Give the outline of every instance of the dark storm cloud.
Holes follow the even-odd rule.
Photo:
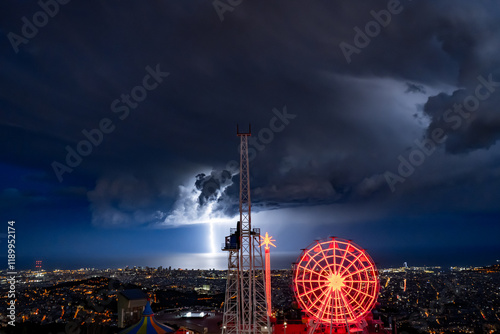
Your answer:
[[[203,205],[209,201],[213,201],[217,199],[220,195],[221,191],[225,191],[223,189],[232,184],[232,176],[230,172],[226,170],[220,171],[222,172],[212,171],[209,176],[202,173],[196,175],[196,180],[195,185],[196,189],[200,191],[200,194],[198,198],[199,204]]]
[[[491,81],[486,79],[484,82],[490,82],[488,89],[481,81],[476,81],[476,87],[481,87],[478,91],[479,95],[484,97],[480,100],[475,93],[476,89],[463,89],[455,91],[452,95],[442,94],[430,98],[426,104],[424,110],[431,118],[432,122],[427,132],[429,134],[436,129],[441,129],[445,130],[448,137],[446,141],[446,150],[451,153],[461,153],[483,148],[488,148],[495,144],[500,137],[500,114],[498,111],[498,105],[500,102],[500,80],[493,80]],[[484,79],[485,77],[479,76]]]
[[[65,163],[68,146],[74,148],[86,138],[82,131],[96,129],[103,118],[109,118],[115,127],[72,172],[64,175],[64,184],[87,189],[94,225],[117,226],[163,222],[176,209],[180,217],[194,205],[205,206],[215,201],[213,209],[227,214],[234,213],[238,187],[224,171],[230,161],[238,159],[235,124],[245,125],[251,122],[254,138],[275,118],[274,108],[297,115],[261,149],[251,163],[253,196],[257,209],[376,200],[391,196],[381,174],[395,164],[398,154],[408,148],[425,130],[412,116],[421,113],[417,106],[425,103],[425,114],[430,120],[429,130],[443,125],[442,114],[456,101],[460,102],[464,92],[473,92],[478,75],[494,74],[498,65],[498,3],[484,0],[472,3],[467,1],[400,1],[401,10],[348,64],[339,46],[341,42],[354,43],[356,26],[363,30],[374,18],[372,13],[387,9],[388,1],[330,2],[321,3],[248,1],[239,6],[221,22],[210,2],[173,3],[168,1],[149,3],[108,1],[70,2],[15,54],[7,38],[3,40],[0,99],[2,117],[0,145],[5,163],[26,166],[54,175],[51,165],[54,161]],[[493,146],[498,138],[498,95],[493,95],[482,104],[473,121],[451,134],[446,146],[449,153]],[[171,74],[136,107],[129,107],[130,114],[123,120],[112,110],[111,104],[143,83],[147,65]],[[1,31],[21,33],[23,14],[28,17],[38,10],[38,4],[17,4],[11,0],[1,15]],[[421,177],[417,175],[406,183],[410,189],[421,189]],[[438,167],[432,174],[439,178],[447,171]],[[214,193],[203,192],[208,183],[213,184]],[[461,87],[450,94],[444,87]],[[55,175],[50,182],[58,186]]]
[[[99,180],[95,189],[89,192],[89,199],[93,213],[93,223],[97,225],[126,226],[137,224],[143,224],[150,221],[162,218],[155,215],[155,206],[149,201],[160,196],[160,190],[151,192],[156,189],[148,184],[142,178],[141,180],[125,175],[126,176],[116,178],[111,181],[106,179]]]
[[[446,143],[446,151],[453,153],[467,152],[475,149],[492,147],[500,137],[500,114],[497,107],[500,100],[500,61],[493,50],[498,50],[500,46],[498,36],[500,29],[498,22],[488,10],[495,10],[498,14],[498,4],[490,2],[478,7],[467,4],[463,6],[454,6],[450,16],[442,18],[436,35],[442,45],[444,51],[450,55],[459,65],[459,71],[456,85],[461,88],[456,90],[451,94],[442,93],[436,96],[430,97],[424,108],[425,113],[431,117],[431,123],[427,133],[431,133],[434,129],[439,128],[446,130],[449,137]]]
[[[423,85],[416,84],[408,82],[406,84],[407,86],[407,90],[404,92],[411,93],[419,93],[426,94],[426,91]]]

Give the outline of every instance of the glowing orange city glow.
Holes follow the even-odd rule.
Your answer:
[[[74,320],[76,318],[78,313],[80,309],[80,307],[77,307],[77,309],[73,318]]]
[[[379,289],[378,273],[373,261],[365,251],[355,244],[347,240],[334,238],[322,241],[316,241],[304,250],[296,265],[294,276],[294,290],[300,306],[309,317],[320,323],[331,324],[337,327],[345,327],[347,322],[349,325],[359,323],[374,306],[376,301]]]

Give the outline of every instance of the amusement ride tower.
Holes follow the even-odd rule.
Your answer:
[[[270,253],[270,245],[277,247],[273,243],[274,239],[266,232],[265,236],[261,237],[262,241],[261,246],[264,245],[265,247],[265,283],[266,295],[268,315],[271,316],[272,311],[271,292],[271,284]]]
[[[249,127],[249,132],[240,132],[237,127],[237,134],[240,138],[240,185],[239,208],[239,221],[236,229],[231,229],[231,235],[226,237],[226,241],[222,249],[229,252],[228,259],[228,268],[222,334],[244,334],[271,333],[264,286],[264,271],[260,240],[260,229],[256,228],[252,229],[251,222],[251,205],[248,148],[248,137],[252,135]]]

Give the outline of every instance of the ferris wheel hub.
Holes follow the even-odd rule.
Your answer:
[[[328,286],[334,291],[340,290],[341,288],[345,286],[344,282],[344,278],[340,275],[331,273],[328,277]]]

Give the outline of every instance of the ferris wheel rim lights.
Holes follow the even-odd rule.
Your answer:
[[[295,266],[293,286],[296,298],[300,306],[308,316],[320,323],[341,326],[358,323],[369,313],[376,303],[379,289],[378,272],[373,261],[367,252],[351,241],[332,237],[327,239],[317,240],[303,250]]]

